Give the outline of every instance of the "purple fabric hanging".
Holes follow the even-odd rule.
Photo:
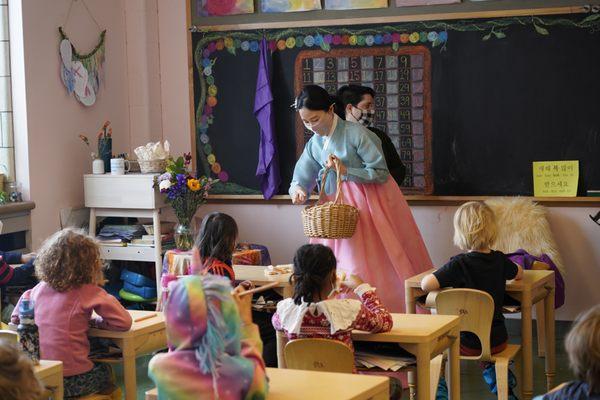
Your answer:
[[[258,121],[260,128],[260,140],[258,164],[256,174],[260,181],[261,188],[264,198],[269,199],[277,193],[281,182],[273,117],[273,98],[270,83],[270,75],[268,59],[269,51],[267,42],[264,37],[260,44],[260,55],[254,109],[254,114]]]
[[[513,253],[507,254],[506,255],[510,260],[520,265],[525,269],[531,269],[534,261],[539,261],[548,264],[551,270],[555,272],[555,308],[561,307],[565,301],[565,284],[562,275],[552,260],[547,254],[543,254],[540,256],[535,256],[522,249],[519,249]]]

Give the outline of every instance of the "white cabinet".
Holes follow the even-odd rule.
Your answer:
[[[104,260],[144,261],[155,263],[156,280],[158,297],[160,297],[160,277],[162,269],[162,248],[160,226],[160,209],[166,206],[163,197],[153,186],[154,179],[158,174],[94,175],[84,175],[84,186],[85,206],[90,209],[90,234],[96,234],[96,217],[119,217],[152,218],[154,227],[154,247],[122,247],[101,245],[101,255]]]

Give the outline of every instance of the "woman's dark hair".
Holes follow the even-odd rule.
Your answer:
[[[335,98],[329,95],[329,94],[323,87],[316,85],[307,85],[302,90],[295,100],[294,106],[296,110],[300,110],[302,108],[306,108],[315,111],[327,111],[330,109],[331,105],[335,103]]]
[[[319,295],[324,285],[328,283],[327,279],[336,268],[337,262],[332,250],[330,248],[320,244],[307,244],[300,247],[296,252],[293,262],[293,272],[290,280],[294,286],[294,290],[293,299],[295,304],[300,305],[303,300],[308,303],[320,301]]]
[[[347,105],[350,104],[355,107],[361,102],[364,95],[371,95],[374,99],[375,95],[375,92],[372,88],[364,86],[354,85],[346,85],[339,88],[337,92],[336,98],[336,102],[335,111],[340,118],[345,119],[345,110]]]
[[[207,215],[203,218],[200,230],[195,244],[199,251],[200,256],[203,263],[210,263],[210,260],[216,259],[225,263],[230,263],[238,234],[238,228],[234,219],[230,216],[226,214],[218,212],[214,212]]]

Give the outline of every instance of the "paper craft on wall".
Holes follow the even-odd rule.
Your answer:
[[[88,107],[94,105],[99,90],[100,84],[104,79],[103,65],[105,60],[105,40],[106,30],[101,30],[99,25],[90,12],[84,0],[81,1],[93,21],[101,32],[98,43],[91,52],[84,54],[79,53],[71,42],[64,29],[68,21],[73,3],[72,0],[64,25],[58,28],[60,36],[59,52],[61,61],[61,79],[69,94],[73,93],[79,102]]]
[[[253,0],[197,0],[197,5],[196,9],[199,16],[220,16],[242,14],[254,13],[254,5]]]
[[[294,12],[305,11],[318,10],[322,9],[320,0],[261,0],[261,8],[262,12],[266,13],[287,12]]]
[[[384,8],[388,6],[388,0],[325,0],[325,9],[338,10],[362,9],[379,8]]]

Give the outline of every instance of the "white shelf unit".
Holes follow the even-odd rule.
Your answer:
[[[106,174],[98,175],[86,174],[84,178],[84,186],[85,206],[90,209],[90,234],[94,235],[96,231],[96,218],[101,217],[118,217],[151,218],[153,222],[155,247],[113,246],[101,245],[101,258],[106,260],[142,261],[155,263],[156,285],[159,298],[161,289],[160,280],[162,269],[162,248],[160,227],[161,223],[160,219],[161,209],[167,206],[162,196],[153,186],[153,182],[157,174],[136,174],[114,175]]]

